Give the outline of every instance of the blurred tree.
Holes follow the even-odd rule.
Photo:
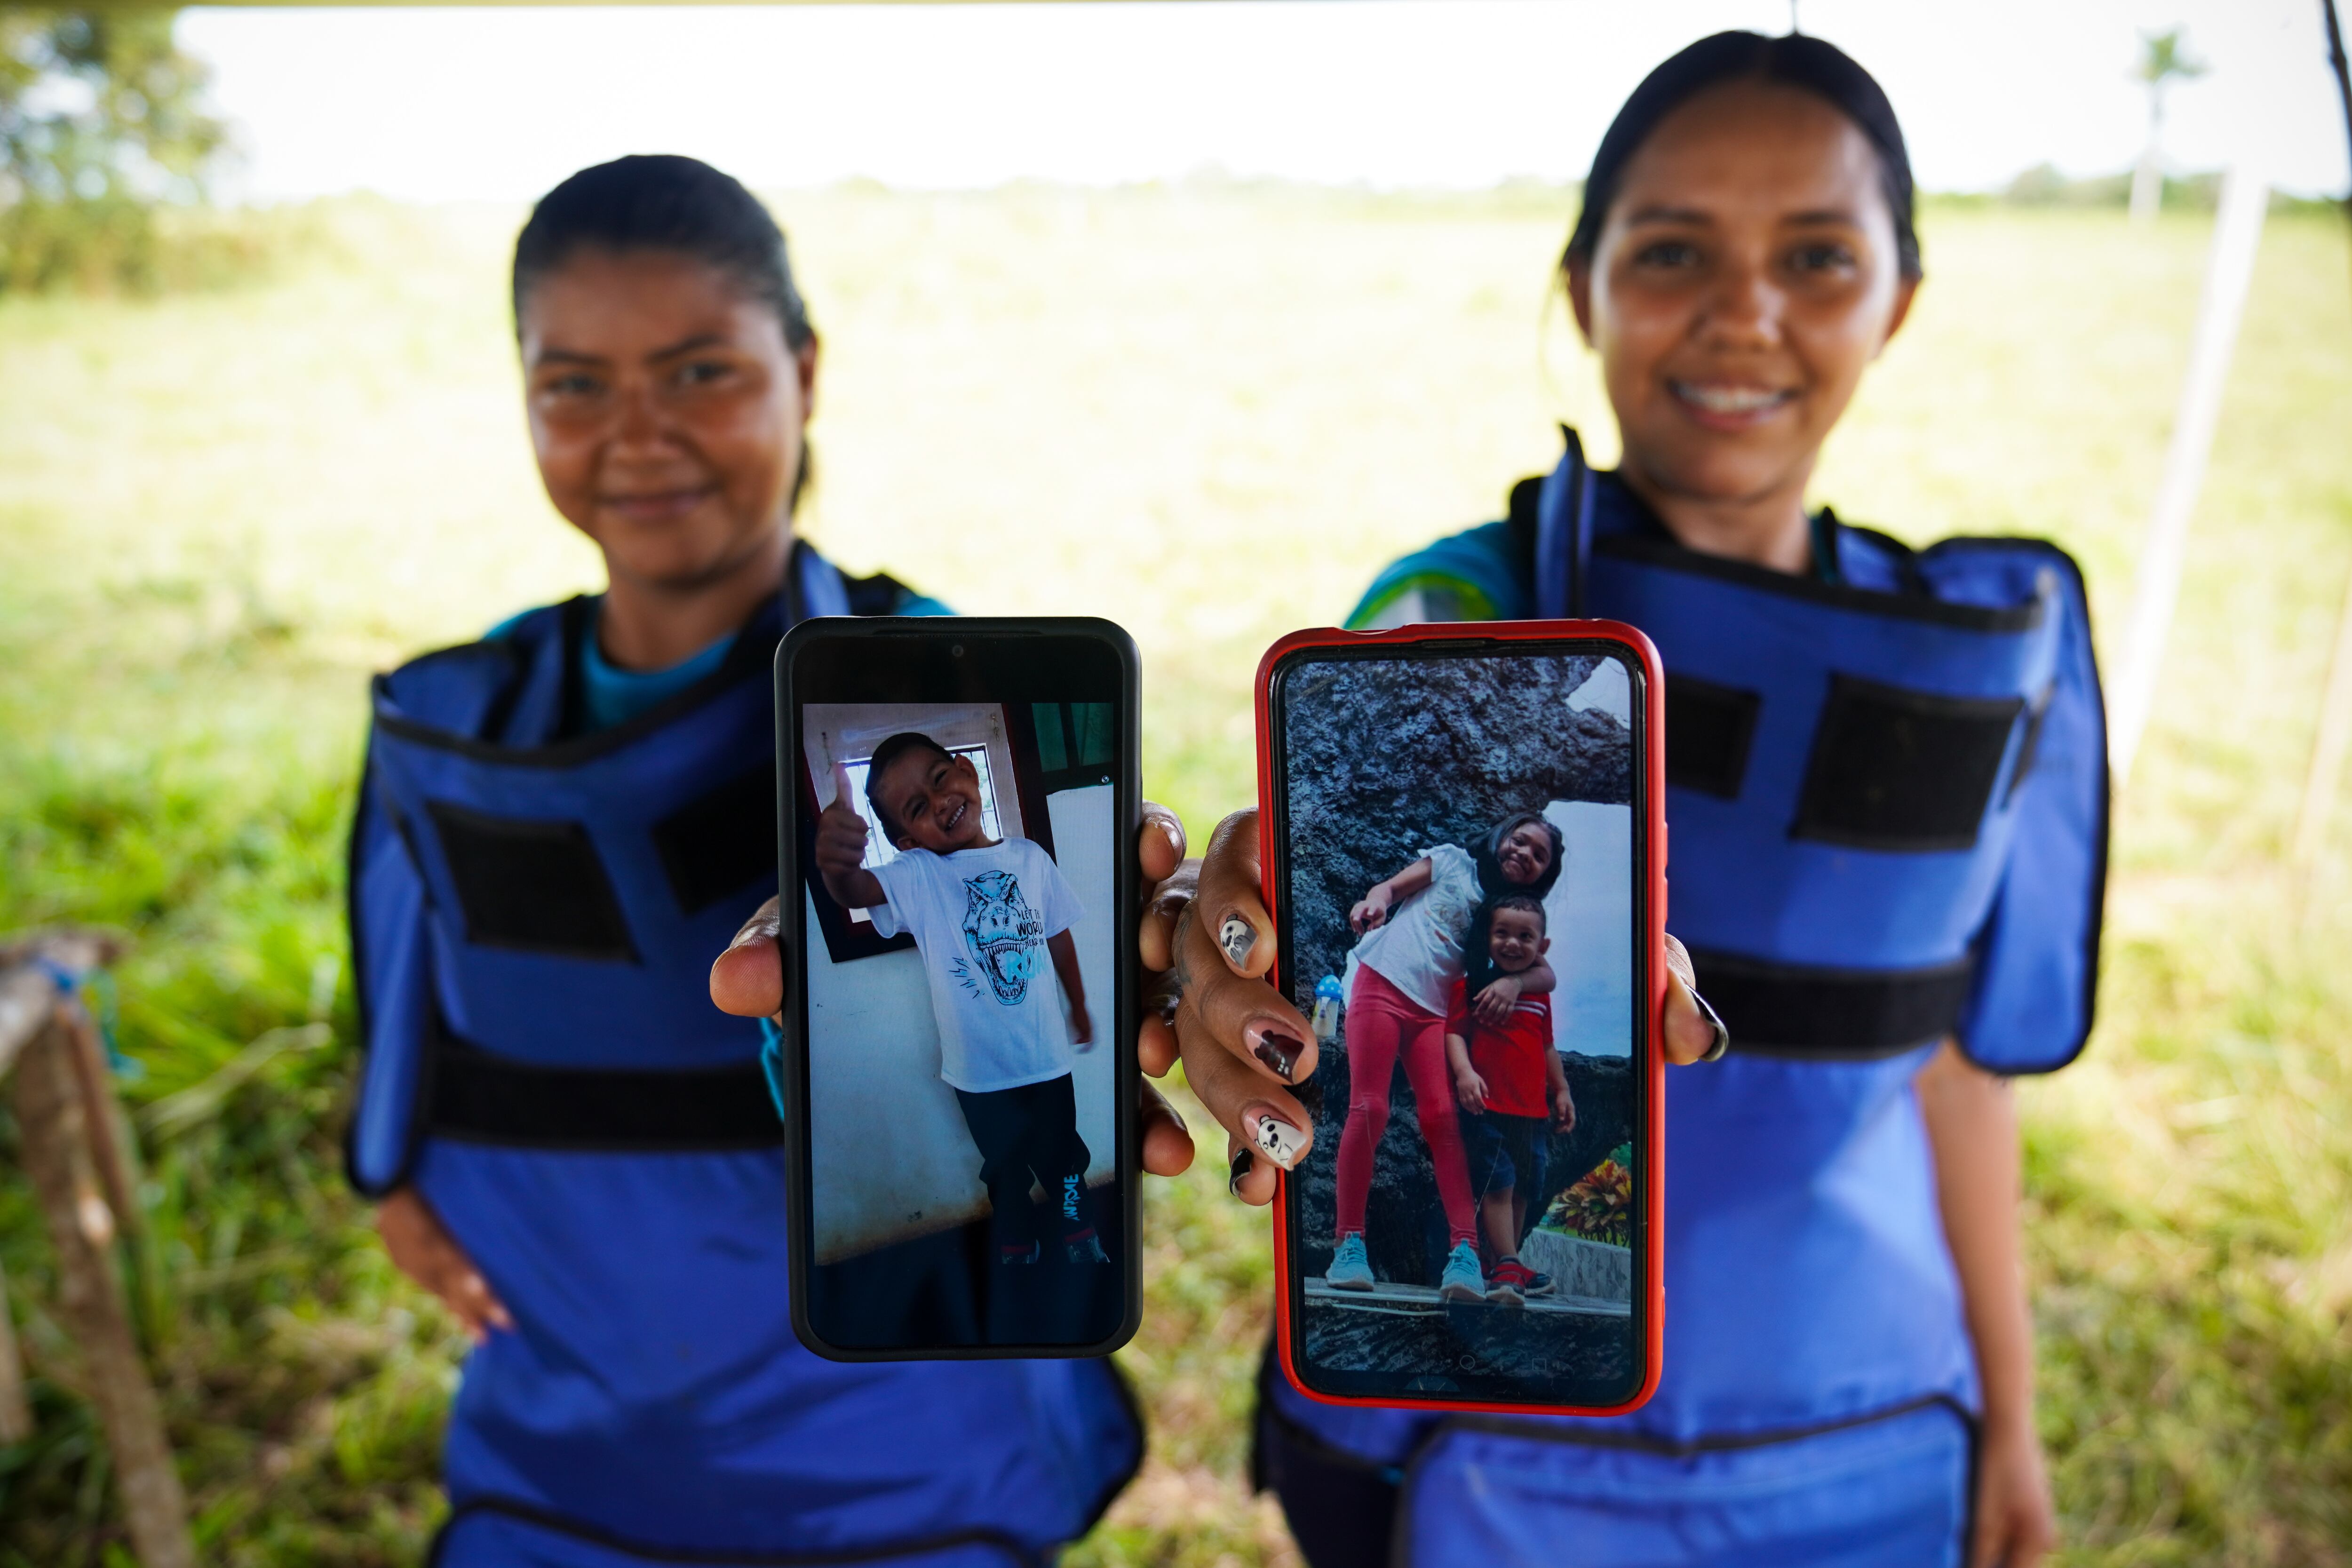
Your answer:
[[[2193,79],[2207,73],[2208,66],[2189,57],[2185,47],[2185,27],[2176,26],[2163,31],[2141,34],[2142,58],[2132,74],[2148,90],[2150,116],[2147,141],[2132,179],[2129,214],[2136,223],[2154,217],[2162,201],[2161,141],[2166,88],[2170,81]]]
[[[62,286],[146,288],[157,281],[157,206],[202,201],[207,168],[223,147],[226,129],[199,105],[209,70],[173,45],[174,10],[64,10],[0,7],[0,291]]]

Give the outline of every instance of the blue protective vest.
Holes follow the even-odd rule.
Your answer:
[[[1667,1096],[1664,1367],[1659,1394],[1638,1413],[1609,1420],[1454,1418],[1317,1405],[1276,1378],[1266,1412],[1298,1441],[1391,1470],[1402,1483],[1399,1552],[1412,1563],[1850,1564],[1856,1568],[1962,1562],[1972,1494],[1976,1378],[1912,1079],[1948,1034],[1979,1064],[2000,1073],[2052,1071],[2077,1054],[2090,1028],[2105,873],[2107,800],[2104,718],[2080,574],[2064,552],[2038,540],[1955,539],[1922,552],[1825,517],[1816,537],[1836,552],[1831,580],[1774,573],[1683,550],[1619,480],[1586,468],[1572,434],[1559,468],[1514,492],[1513,519],[1447,541],[1384,572],[1350,624],[1588,615],[1632,622],[1654,639],[1666,671],[1670,928],[1690,946],[1700,986],[1730,1025],[1734,1054],[1713,1067],[1674,1074]]]
[[[789,626],[810,614],[906,613],[913,595],[884,577],[851,583],[803,544],[783,593],[739,635],[714,673],[616,728],[576,734],[578,647],[593,627],[593,600],[530,612],[490,640],[424,656],[374,683],[374,721],[352,847],[351,921],[367,1054],[346,1149],[352,1181],[370,1195],[414,1184],[479,1268],[517,1323],[470,1355],[454,1404],[446,1458],[453,1515],[436,1549],[436,1563],[1037,1563],[1088,1528],[1141,1461],[1141,1431],[1132,1400],[1108,1361],[830,1363],[805,1352],[790,1328],[782,1134],[759,1067],[759,1028],[712,1008],[706,990],[709,962],[775,884],[772,649]]]

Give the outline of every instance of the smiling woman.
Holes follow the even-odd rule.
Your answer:
[[[638,156],[575,175],[538,206],[518,240],[512,286],[531,436],[545,489],[557,510],[604,551],[611,578],[598,639],[616,663],[634,669],[672,666],[734,629],[780,579],[791,542],[789,517],[808,479],[806,437],[819,346],[789,268],[783,237],[758,202],[710,187],[736,183],[689,158]]]
[[[1596,349],[1624,456],[1614,474],[1589,470],[1574,440],[1555,473],[1513,489],[1510,519],[1438,542],[1384,571],[1350,625],[1597,615],[1642,626],[1673,673],[1664,702],[1675,929],[1729,1030],[1729,1059],[1678,1078],[1667,1103],[1667,1357],[1655,1397],[1633,1415],[1578,1426],[1485,1433],[1390,1411],[1330,1410],[1274,1384],[1265,1406],[1265,1460],[1309,1561],[1479,1564],[1574,1538],[1584,1553],[1695,1568],[1823,1563],[2030,1568],[2051,1545],[2051,1512],[2032,1408],[2030,1328],[2018,1273],[2018,1132],[2002,1076],[2065,1066],[2088,1033],[2106,847],[2104,734],[2080,574],[2061,551],[2028,539],[1957,539],[1919,552],[1805,504],[1822,445],[1908,310],[1921,277],[1905,144],[1885,95],[1856,62],[1820,38],[1721,33],[1664,61],[1633,93],[1601,143],[1561,268],[1579,325]],[[1433,1080],[1421,1124],[1444,1126],[1443,1081]]]
[[[782,1132],[759,1066],[759,1027],[709,1005],[706,968],[775,882],[774,724],[769,660],[784,630],[808,616],[942,613],[888,577],[847,580],[792,531],[817,349],[774,222],[737,181],[690,159],[634,157],[574,174],[539,205],[517,246],[513,290],[534,451],[550,499],[603,552],[609,590],[520,615],[479,642],[427,655],[381,679],[352,853],[352,955],[368,1051],[348,1147],[354,1184],[382,1201],[378,1224],[394,1264],[444,1300],[478,1339],[452,1412],[446,1459],[452,1515],[432,1560],[449,1568],[473,1563],[772,1560],[780,1552],[947,1564],[1045,1554],[1084,1531],[1140,1459],[1140,1435],[1107,1363],[999,1362],[850,1369],[815,1361],[792,1335]],[[925,1455],[910,1461],[903,1434],[920,1427]]]
[[[1562,261],[1577,323],[1601,354],[1608,394],[1625,437],[1622,479],[1690,546],[1785,571],[1804,571],[1811,552],[1803,498],[1823,440],[1848,406],[1864,373],[1906,320],[1922,272],[1904,140],[1884,94],[1845,57],[1834,50],[1780,52],[1772,68],[1692,88],[1710,63],[1695,51],[1663,68],[1633,95],[1597,153],[1585,205]]]

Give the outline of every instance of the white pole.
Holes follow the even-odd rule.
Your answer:
[[[2242,162],[2225,174],[2189,366],[2179,405],[2162,482],[2140,561],[2124,654],[2108,713],[2113,774],[2119,784],[2126,780],[2148,719],[2184,570],[2188,530],[2207,467],[2224,385],[2252,276],[2267,204],[2267,183]]]

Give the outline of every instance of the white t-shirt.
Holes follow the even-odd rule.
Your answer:
[[[1350,961],[1370,967],[1429,1013],[1441,1018],[1446,1014],[1453,986],[1465,975],[1463,947],[1482,894],[1473,857],[1458,846],[1439,845],[1422,851],[1432,863],[1433,878],[1426,889],[1391,908],[1384,923],[1364,935],[1351,951]]]
[[[889,901],[868,911],[882,936],[911,932],[927,971],[941,1050],[941,1078],[954,1088],[979,1094],[1050,1080],[1072,1071],[1072,1056],[1047,940],[1067,930],[1084,910],[1057,867],[1042,847],[1025,837],[1009,837],[994,846],[940,855],[919,847],[905,849],[873,872]]]

